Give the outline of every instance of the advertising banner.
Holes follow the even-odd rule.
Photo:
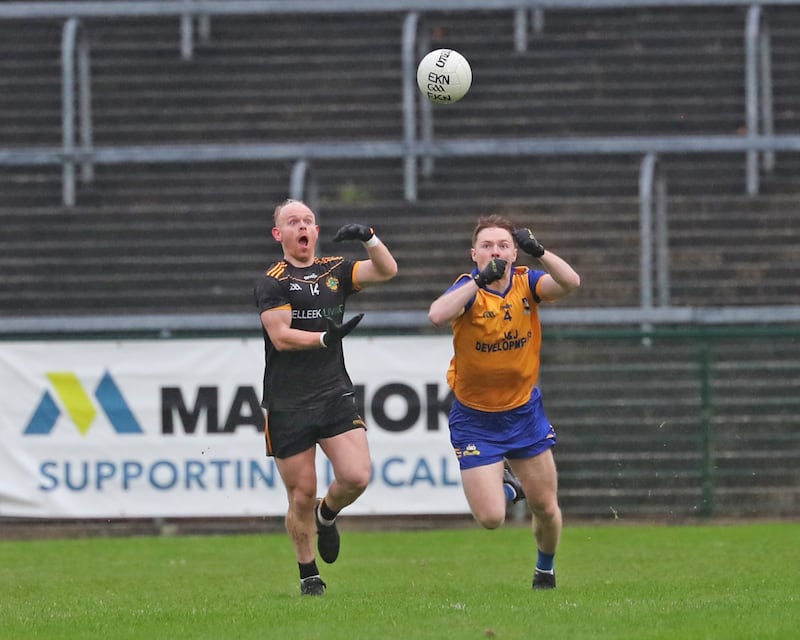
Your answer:
[[[265,456],[263,414],[260,406],[263,369],[263,343],[255,339],[0,342],[0,387],[3,399],[0,414],[0,516],[69,518],[269,516],[285,514],[286,495],[273,459]],[[444,378],[452,349],[448,336],[406,337],[349,337],[345,340],[345,358],[366,423],[373,461],[373,476],[367,491],[347,512],[353,514],[420,514],[469,512],[461,490],[457,460],[449,444],[447,421],[450,393]],[[320,496],[331,481],[331,467],[321,450],[317,450],[317,471]]]

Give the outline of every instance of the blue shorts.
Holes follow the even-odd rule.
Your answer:
[[[528,403],[512,410],[500,412],[484,412],[466,407],[457,400],[453,401],[449,417],[450,439],[462,470],[492,464],[505,458],[512,459],[531,458],[556,445],[556,434],[545,413],[539,388],[535,388]]]

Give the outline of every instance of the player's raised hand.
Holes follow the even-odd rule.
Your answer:
[[[347,240],[359,240],[363,242],[369,241],[374,235],[374,230],[370,227],[359,224],[352,223],[343,226],[339,229],[333,239],[335,242],[339,242]]]
[[[482,287],[498,280],[502,278],[508,263],[504,260],[499,258],[493,258],[473,279],[479,287]]]
[[[359,313],[348,321],[342,324],[337,324],[334,320],[329,317],[325,318],[327,329],[321,338],[322,344],[326,347],[330,347],[335,344],[340,343],[344,337],[350,333],[363,318],[364,313]]]
[[[532,256],[538,258],[542,256],[545,250],[543,246],[534,236],[532,231],[528,228],[521,228],[519,229],[515,229],[512,235],[517,243],[518,247]]]

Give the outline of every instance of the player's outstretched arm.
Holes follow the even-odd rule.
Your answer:
[[[491,260],[484,268],[469,281],[465,281],[462,285],[448,290],[433,302],[430,307],[428,317],[432,324],[438,327],[447,324],[462,314],[467,304],[475,295],[478,288],[496,281],[502,278],[507,268],[507,261],[497,258]]]
[[[339,229],[334,237],[335,243],[350,240],[360,240],[369,254],[369,260],[360,261],[357,273],[357,281],[359,286],[363,288],[372,284],[388,281],[396,275],[398,270],[397,263],[389,250],[378,237],[372,228],[361,224],[352,223],[343,226]]]
[[[574,269],[564,260],[544,247],[535,237],[532,231],[528,228],[514,229],[513,236],[519,248],[534,257],[539,258],[548,274],[541,279],[538,288],[539,295],[546,300],[553,301],[564,297],[580,287],[580,277]]]
[[[538,293],[545,300],[554,301],[569,295],[580,287],[581,281],[579,274],[563,259],[554,253],[548,250],[539,259],[548,274],[542,277],[538,286]]]

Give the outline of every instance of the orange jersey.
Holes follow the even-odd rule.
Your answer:
[[[454,353],[447,375],[448,382],[458,400],[468,407],[482,411],[495,412],[516,408],[528,402],[538,379],[540,359],[541,330],[538,312],[539,297],[534,291],[543,272],[531,270],[527,267],[515,267],[509,288],[502,294],[480,288],[463,314],[452,321]],[[460,286],[468,276],[461,276],[454,286]]]

